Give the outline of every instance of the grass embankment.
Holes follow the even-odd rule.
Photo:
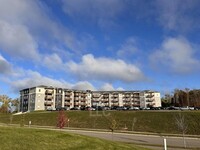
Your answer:
[[[123,128],[127,127],[127,130],[132,131],[150,132],[159,133],[182,133],[178,129],[176,124],[175,117],[180,113],[185,117],[185,121],[188,126],[187,134],[193,134],[200,135],[200,111],[171,111],[167,112],[159,111],[109,111],[103,112],[99,111],[98,113],[95,111],[90,112],[86,111],[66,111],[66,116],[70,119],[69,123],[69,127],[85,128],[96,129],[109,129],[110,124],[114,118],[115,122],[116,120],[118,130],[123,130]],[[9,115],[0,115],[0,122],[6,123],[10,123],[19,124],[23,121],[26,125],[30,119],[33,125],[52,126],[56,126],[58,112],[34,112],[25,114],[23,119],[22,115],[11,116]]]
[[[44,130],[34,129],[22,128],[4,127],[0,127],[0,149],[3,150],[12,150],[10,149],[17,150],[68,150],[66,149],[75,150],[80,150],[78,149],[85,150],[83,149],[92,150],[122,150],[120,149],[127,150],[145,150],[145,148],[138,147],[136,146],[132,146],[125,144],[107,141],[96,138],[92,138],[85,136],[78,135],[66,133],[67,132],[54,131]]]

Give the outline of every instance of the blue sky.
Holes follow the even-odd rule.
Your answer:
[[[7,94],[12,97],[17,97],[20,89],[40,85],[49,85],[61,87],[77,89],[106,90],[143,90],[148,89],[160,91],[162,94],[172,91],[176,88],[184,89],[186,87],[193,89],[199,88],[200,62],[200,55],[199,51],[200,45],[200,15],[200,0],[108,0],[40,0],[0,0],[0,94]]]

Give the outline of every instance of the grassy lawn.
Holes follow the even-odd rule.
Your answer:
[[[66,116],[70,119],[69,123],[69,127],[87,128],[94,129],[109,129],[110,124],[113,119],[117,121],[117,130],[123,130],[126,126],[129,131],[155,132],[153,133],[180,133],[175,122],[175,117],[180,113],[184,116],[188,126],[187,134],[196,134],[200,135],[200,111],[171,111],[167,112],[157,111],[108,111],[104,112],[100,111],[99,112],[93,111],[92,112],[86,111],[66,111]],[[23,119],[22,115],[11,116],[10,114],[0,114],[0,122],[5,123],[10,123],[19,124],[23,121],[27,125],[30,119],[33,125],[52,126],[56,126],[57,117],[59,112],[50,112],[44,111],[42,112],[34,112],[25,114]]]
[[[144,148],[138,147],[133,145],[133,146],[121,143],[107,141],[96,138],[92,138],[90,137],[73,134],[65,133],[67,132],[55,131],[46,130],[32,129],[24,128],[4,127],[0,127],[0,149],[3,150],[9,150],[13,149],[14,150],[68,150],[66,149],[75,150],[79,150],[77,149],[86,150],[105,150],[122,150],[120,149],[127,150],[145,150]]]

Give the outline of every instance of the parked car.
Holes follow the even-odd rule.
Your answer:
[[[117,107],[116,111],[117,110],[127,110],[127,107],[122,107],[124,106],[120,107]]]
[[[109,107],[104,107],[104,110],[111,110],[111,108]]]
[[[140,110],[140,108],[138,107],[132,107],[128,108],[128,110]]]
[[[80,110],[80,108],[78,107],[74,107],[69,110]]]
[[[200,107],[194,107],[194,110],[200,110]]]
[[[85,111],[86,110],[91,111],[95,111],[95,108],[91,107],[86,107]]]
[[[56,111],[64,110],[68,110],[64,107],[56,107]]]

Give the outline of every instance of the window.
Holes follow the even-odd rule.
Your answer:
[[[39,89],[39,92],[41,92],[41,89]]]

